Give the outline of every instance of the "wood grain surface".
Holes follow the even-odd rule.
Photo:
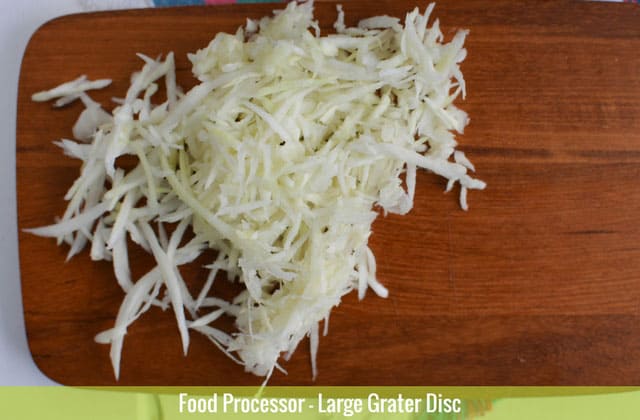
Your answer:
[[[419,175],[415,208],[408,216],[379,217],[370,243],[378,259],[379,278],[391,291],[387,300],[369,294],[361,303],[352,294],[332,313],[329,336],[321,338],[318,360],[319,377],[312,382],[307,341],[284,366],[290,374],[273,374],[272,385],[640,385],[640,8],[631,4],[549,1],[477,1],[439,1],[435,13],[448,37],[461,27],[470,29],[463,71],[468,85],[468,99],[459,105],[470,114],[471,124],[458,141],[489,188],[469,194],[470,212],[459,210],[456,193],[443,194],[444,180],[424,172]],[[17,132],[17,181],[21,274],[27,333],[34,360],[46,375],[62,384],[87,385],[115,384],[106,346],[93,343],[94,334],[112,326],[122,297],[108,263],[93,263],[85,252],[65,264],[66,248],[22,232],[23,228],[48,224],[66,208],[62,197],[78,173],[78,163],[63,156],[52,140],[71,136],[71,128],[81,108],[80,103],[61,109],[31,102],[29,95],[86,73],[90,78],[114,78],[112,86],[93,95],[104,104],[125,92],[130,74],[142,65],[135,52],[154,56],[175,50],[179,81],[186,88],[194,84],[186,54],[206,45],[217,31],[233,31],[249,17],[260,17],[274,8],[273,4],[126,11],[68,16],[49,22],[34,34],[24,55],[19,88]],[[143,316],[130,330],[125,341],[120,384],[191,385],[258,385],[262,380],[244,372],[199,335],[193,334],[189,356],[183,357],[173,314],[156,309]],[[401,16],[417,4],[409,1],[344,2],[348,22],[381,13]],[[334,3],[317,3],[317,15],[326,29],[336,17]],[[141,275],[151,264],[144,256],[134,253],[133,275]],[[198,276],[198,267],[185,276]]]

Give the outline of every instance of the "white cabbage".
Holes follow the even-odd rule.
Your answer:
[[[95,336],[98,342],[111,344],[112,365],[118,378],[123,340],[129,325],[152,306],[172,307],[186,354],[190,329],[206,335],[224,353],[256,375],[269,377],[283,355],[288,358],[305,336],[311,336],[312,368],[315,377],[319,322],[325,319],[325,334],[331,309],[354,289],[362,299],[368,288],[385,298],[389,291],[377,280],[375,257],[367,245],[377,206],[385,212],[405,214],[413,207],[417,167],[449,179],[448,190],[457,182],[461,184],[460,203],[466,209],[467,189],[483,189],[486,184],[466,174],[474,166],[456,147],[453,131],[462,132],[469,118],[452,103],[466,89],[459,64],[465,57],[463,30],[445,44],[437,19],[431,27],[427,25],[433,4],[421,15],[416,8],[402,20],[385,16],[368,18],[352,29],[345,26],[341,7],[335,26],[337,34],[321,36],[313,15],[313,3],[291,3],[283,10],[239,29],[235,34],[218,33],[208,46],[189,56],[199,84],[185,94],[176,86],[173,54],[157,61],[141,55],[145,66],[133,76],[129,90],[110,115],[89,98],[85,90],[105,87],[106,81],[89,82],[85,77],[33,96],[36,101],[60,98],[59,105],[81,98],[87,107],[73,130],[79,140],[90,140],[85,144],[65,139],[57,143],[67,155],[83,161],[80,175],[67,194],[68,209],[57,224],[28,231],[71,244],[70,257],[90,241],[92,260],[113,260],[115,277],[126,294],[113,328]],[[219,252],[197,296],[190,295],[179,268],[190,263],[209,247]],[[157,265],[135,282],[130,277],[127,240],[151,253]],[[247,289],[228,302],[211,295],[212,284],[218,272],[226,270],[229,280],[242,282]],[[235,318],[236,331],[229,335],[212,325],[224,314]],[[131,169],[119,168],[115,161],[122,155],[136,156],[139,164]],[[163,78],[167,101],[156,106],[151,100]],[[180,222],[169,236],[163,224]],[[189,228],[195,234],[188,242],[184,236]]]

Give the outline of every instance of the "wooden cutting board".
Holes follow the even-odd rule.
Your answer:
[[[460,140],[461,148],[476,165],[478,177],[489,183],[486,191],[469,194],[470,212],[459,210],[456,193],[443,194],[444,180],[424,172],[419,175],[415,207],[410,215],[379,217],[370,243],[378,259],[379,279],[391,290],[388,300],[369,295],[360,303],[352,294],[332,313],[329,336],[321,338],[316,382],[310,378],[308,343],[304,342],[285,366],[290,375],[274,374],[271,385],[617,385],[640,384],[640,9],[635,5],[555,1],[542,2],[477,0],[468,2],[440,1],[434,11],[449,38],[458,28],[469,28],[468,57],[462,67],[468,86],[468,99],[458,104],[471,115],[471,124]],[[29,101],[31,94],[87,73],[90,78],[114,78],[112,86],[93,95],[104,104],[125,92],[130,74],[142,65],[135,52],[154,56],[175,50],[179,80],[186,88],[194,84],[186,54],[206,45],[217,31],[233,31],[249,17],[264,16],[275,7],[265,4],[126,11],[68,16],[47,23],[34,34],[25,52],[19,86],[17,136],[17,184],[22,288],[28,337],[34,360],[46,375],[62,384],[87,385],[114,384],[107,347],[93,343],[95,333],[111,327],[123,296],[107,263],[92,263],[86,251],[65,264],[66,247],[22,232],[23,228],[47,225],[66,208],[62,196],[78,174],[78,164],[61,153],[51,140],[69,136],[81,104],[59,109]],[[171,311],[152,310],[132,326],[125,341],[120,384],[189,385],[257,385],[262,380],[244,372],[201,337],[193,333],[189,356],[184,358]],[[416,4],[410,1],[344,2],[348,23],[375,14],[402,16]],[[316,14],[325,29],[336,19],[334,3],[317,3]],[[135,253],[134,276],[151,267],[149,260]]]

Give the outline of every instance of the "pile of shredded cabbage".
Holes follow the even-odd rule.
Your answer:
[[[461,134],[469,118],[452,103],[466,88],[459,64],[465,57],[465,31],[460,31],[446,44],[437,19],[427,27],[433,3],[421,15],[417,9],[407,14],[403,24],[398,18],[380,16],[362,20],[357,27],[346,27],[341,6],[334,26],[337,34],[322,36],[313,15],[313,3],[292,4],[258,21],[250,20],[234,34],[218,33],[207,47],[189,56],[199,84],[185,93],[177,86],[173,53],[157,61],[140,54],[145,66],[132,76],[129,89],[110,114],[88,96],[87,90],[105,88],[111,81],[81,78],[33,96],[36,101],[55,99],[58,107],[80,98],[86,107],[73,128],[74,139],[57,142],[66,155],[82,161],[81,173],[65,197],[69,205],[57,224],[29,230],[33,234],[56,238],[70,246],[69,259],[89,244],[91,259],[112,261],[115,277],[125,294],[113,328],[96,335],[96,342],[112,345],[110,354],[115,375],[119,376],[121,351],[128,327],[151,307],[172,308],[186,355],[191,331],[198,331],[247,371],[269,378],[281,357],[288,358],[305,336],[310,336],[312,369],[315,378],[320,320],[324,320],[325,334],[331,309],[339,304],[342,297],[356,288],[361,299],[369,287],[384,298],[389,293],[376,279],[376,260],[367,244],[378,205],[385,213],[406,214],[413,206],[417,168],[426,169],[449,180],[447,190],[460,183],[460,205],[466,210],[467,189],[483,189],[486,184],[467,175],[474,167],[456,147],[453,131]],[[196,294],[191,295],[179,270],[210,248],[218,252]],[[131,279],[128,248],[136,244],[154,257],[156,266],[140,278]],[[212,294],[212,284],[220,271],[246,288],[230,302]],[[221,316],[233,316],[238,331],[231,334],[213,326]],[[124,155],[137,156],[137,165],[130,170],[118,166],[115,160]],[[163,80],[167,100],[160,104],[152,102]]]

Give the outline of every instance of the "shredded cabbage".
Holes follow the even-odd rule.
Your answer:
[[[110,344],[115,378],[119,378],[121,350],[128,326],[152,306],[172,307],[186,355],[191,329],[204,335],[245,370],[269,378],[282,356],[289,358],[305,335],[310,337],[314,378],[319,338],[319,323],[324,319],[326,335],[330,311],[353,289],[362,300],[369,288],[383,298],[389,293],[376,277],[376,259],[367,244],[378,206],[386,213],[407,214],[413,205],[418,167],[448,179],[447,190],[460,183],[460,207],[467,209],[467,190],[484,188],[486,184],[467,175],[474,165],[456,147],[454,132],[462,133],[469,118],[453,101],[467,92],[459,65],[465,57],[465,31],[460,31],[446,44],[437,20],[429,27],[432,3],[422,15],[417,8],[402,20],[384,15],[363,20],[355,27],[346,27],[340,5],[334,34],[322,36],[313,15],[313,1],[292,4],[258,21],[250,20],[234,34],[218,33],[208,46],[188,56],[200,83],[185,94],[176,84],[173,53],[162,60],[139,55],[145,65],[133,76],[127,93],[110,114],[88,96],[86,90],[104,88],[110,81],[81,78],[33,96],[34,101],[56,99],[59,106],[80,98],[86,106],[73,130],[77,141],[65,139],[57,143],[67,155],[83,162],[80,175],[65,197],[70,203],[57,224],[27,231],[70,244],[69,258],[91,243],[91,259],[113,261],[115,279],[126,293],[113,328],[96,335],[96,342]],[[196,297],[188,291],[179,269],[210,248],[218,251]],[[131,279],[127,249],[134,244],[151,253],[157,265],[136,281]],[[211,295],[214,280],[220,271],[246,288],[230,302]],[[235,318],[236,331],[229,335],[213,325],[223,314]],[[129,170],[115,164],[123,154],[137,157],[138,165]],[[151,102],[163,78],[167,100],[159,105]]]

